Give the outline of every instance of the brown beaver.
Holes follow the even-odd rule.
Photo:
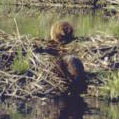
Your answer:
[[[84,68],[83,64],[77,56],[71,55],[66,55],[62,57],[59,64],[60,68],[66,77],[69,77],[67,78],[71,80],[74,81],[72,80],[83,81],[84,79]]]
[[[70,42],[73,38],[74,40],[74,32],[73,28],[70,23],[69,23],[65,21],[59,21],[61,22],[56,22],[51,28],[51,32],[50,36],[51,34],[51,39],[55,41],[56,42],[63,44]]]
[[[72,93],[73,94],[77,94],[81,93],[85,91],[87,87],[85,81],[85,75],[83,63],[81,61],[77,56],[71,55],[66,55],[61,58],[62,59],[61,62],[63,63],[60,63],[60,67],[62,71],[64,74],[64,75],[68,81],[70,81],[69,85],[69,89]]]

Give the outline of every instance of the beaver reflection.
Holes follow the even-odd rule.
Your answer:
[[[87,105],[84,101],[83,98],[82,98],[78,96],[73,96],[65,98],[64,98],[63,102],[64,101],[63,107],[60,109],[60,114],[58,119],[83,119],[83,116],[85,112],[87,109]]]

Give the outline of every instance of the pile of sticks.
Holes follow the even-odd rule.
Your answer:
[[[60,70],[57,64],[58,57],[57,59],[56,57],[46,53],[42,53],[42,49],[41,47],[45,47],[47,46],[47,42],[43,44],[42,40],[38,39],[37,40],[38,44],[33,38],[26,36],[20,36],[19,34],[15,35],[16,34],[12,35],[8,34],[1,30],[0,33],[0,96],[9,96],[17,98],[21,98],[23,99],[27,97],[31,97],[31,98],[44,95],[59,95],[66,91],[68,88],[68,83],[67,81]],[[83,62],[84,66],[86,72],[91,72],[96,73],[101,71],[105,71],[116,70],[119,68],[119,39],[108,35],[103,33],[98,32],[98,33],[93,36],[86,38],[81,37],[76,39],[76,40],[64,46],[63,48],[66,52],[64,53],[68,54],[72,54],[78,56],[81,60]],[[18,48],[20,48],[22,52],[23,57],[27,57],[27,58],[29,62],[29,68],[23,73],[18,72],[14,70],[13,65],[15,61],[15,59],[18,55]],[[38,51],[35,49],[39,49],[41,48],[41,52],[39,53],[35,52]]]
[[[35,43],[32,42],[32,39],[30,39],[26,36],[20,37],[14,35],[10,35],[5,33],[2,31],[1,30],[0,37],[0,96],[9,96],[17,98],[21,98],[23,99],[27,97],[33,97],[51,94],[54,95],[59,95],[67,89],[67,84],[64,78],[59,76],[60,72],[59,68],[58,67],[55,63],[54,57],[50,55],[46,54],[35,53]],[[29,63],[29,68],[23,73],[18,72],[19,68],[19,66],[17,71],[14,70],[13,65],[18,54],[18,48],[22,49],[22,53],[23,57],[26,57],[27,56]]]

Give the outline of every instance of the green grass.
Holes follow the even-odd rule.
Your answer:
[[[13,113],[12,115],[11,113],[11,118],[14,119],[22,119],[24,118],[20,115],[22,114],[17,113]]]
[[[22,50],[20,48],[17,50],[17,54],[15,58],[11,67],[13,71],[18,72],[16,73],[22,74],[26,72],[26,70],[27,72],[30,67],[30,65],[29,61],[28,56],[23,56],[22,54]]]
[[[118,103],[115,104],[112,103],[105,105],[106,104],[102,105],[101,106],[100,110],[102,114],[103,115],[107,118],[105,119],[119,119],[119,107],[118,109],[119,105]]]
[[[103,86],[100,87],[100,95],[107,99],[114,101],[112,100],[118,100],[119,98],[119,71],[115,71],[117,72],[111,72],[104,76],[103,79],[104,77],[103,81],[105,82]]]
[[[119,21],[118,21],[114,19],[110,20],[109,26],[109,30],[108,28],[110,34],[112,34],[116,37],[119,37]]]
[[[47,13],[42,12],[36,17],[21,17],[21,12],[19,16],[17,12],[17,15],[12,14],[12,17],[8,18],[7,17],[2,19],[2,17],[0,23],[0,28],[4,30],[9,33],[9,32],[11,33],[15,32],[15,25],[13,19],[15,17],[17,21],[20,33],[21,34],[31,34],[34,36],[38,36],[45,39],[49,39],[50,37],[50,30],[53,23],[59,20],[69,21],[71,23],[75,30],[75,35],[78,36],[90,36],[100,31],[101,32],[105,32],[103,33],[111,35],[115,37],[119,37],[119,32],[118,34],[119,28],[119,21],[115,20],[117,19],[111,19],[110,17],[110,20],[104,21],[104,18],[99,16],[94,17],[90,15],[67,15],[63,16],[62,14],[53,12],[45,12]]]
[[[16,31],[16,29],[15,24],[13,19],[15,18],[17,21],[18,27],[21,35],[24,34],[31,34],[34,36],[38,36],[45,39],[49,39],[50,37],[50,30],[53,23],[59,20],[69,21],[72,25],[74,28],[76,37],[77,36],[90,36],[100,31],[101,32],[105,32],[103,33],[107,34],[111,35],[115,37],[119,37],[119,32],[118,34],[119,28],[119,22],[117,19],[113,18],[107,18],[102,16],[103,12],[104,11],[97,11],[96,16],[94,17],[91,12],[88,14],[69,14],[64,10],[59,10],[54,9],[46,11],[42,11],[42,12],[37,9],[33,8],[29,9],[22,6],[21,9],[19,6],[19,8],[15,6],[2,5],[0,8],[0,13],[1,19],[0,24],[0,28],[4,30],[9,33],[12,33]],[[59,12],[56,12],[57,11]]]
[[[84,36],[90,36],[98,32],[105,32],[103,33],[108,34],[114,36],[119,36],[118,29],[119,31],[119,22],[115,19],[110,18],[110,20],[104,21],[105,18],[98,16],[94,17],[90,15],[85,15],[87,16],[82,16],[77,18],[76,27],[76,35],[79,36],[77,35]]]

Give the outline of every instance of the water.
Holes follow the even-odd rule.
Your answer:
[[[46,97],[24,101],[7,99],[4,103],[0,102],[0,117],[2,114],[6,114],[10,115],[11,119],[119,119],[119,103],[110,103],[106,101],[102,101],[92,97],[84,97],[84,98],[76,96],[72,96],[66,97],[68,96],[64,97],[59,97],[51,99],[46,98]],[[98,17],[93,17],[89,15],[88,16],[84,16],[77,14],[76,15],[77,11],[71,12],[74,14],[68,13],[70,12],[63,11],[60,13],[55,12],[55,10],[45,11],[40,12],[39,10],[26,8],[13,6],[0,6],[0,29],[2,29],[6,32],[12,34],[16,34],[16,27],[18,27],[20,34],[28,34],[46,39],[50,38],[50,30],[51,26],[55,21],[60,20],[67,20],[71,22],[76,30],[76,34],[81,36],[84,35],[88,35],[92,33],[97,30],[101,30],[106,32],[105,25],[108,30],[109,30],[109,26],[111,29],[113,25],[108,25],[109,21],[108,22],[108,18]],[[15,24],[14,19],[16,19],[17,23],[17,25]],[[115,19],[113,23],[116,23]],[[108,31],[110,32],[112,33],[112,31]]]
[[[35,99],[27,101],[13,100],[15,101],[8,99],[6,102],[6,104],[0,103],[0,112],[2,112],[6,113],[10,115],[11,119],[51,119],[119,119],[119,112],[118,114],[119,107],[119,103],[110,103],[105,101],[101,101],[95,98],[89,97],[84,97],[86,98],[71,96],[69,97],[63,97],[52,99],[47,98],[43,98]]]

